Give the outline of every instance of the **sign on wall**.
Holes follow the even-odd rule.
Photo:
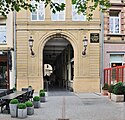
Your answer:
[[[99,33],[90,33],[90,43],[99,43]]]

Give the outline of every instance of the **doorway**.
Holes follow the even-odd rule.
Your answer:
[[[8,59],[8,55],[7,52],[1,52],[0,57],[0,89],[9,89],[9,68],[8,61],[9,63]]]
[[[49,91],[58,90],[68,90],[72,89],[72,84],[74,76],[74,51],[72,46],[70,42],[66,39],[62,37],[52,37],[54,38],[49,39],[46,43],[43,50],[43,68],[44,66],[43,71],[44,85],[44,89],[48,89]],[[44,72],[48,70],[49,67],[50,69],[48,74],[47,74]],[[47,78],[49,79],[46,79]]]

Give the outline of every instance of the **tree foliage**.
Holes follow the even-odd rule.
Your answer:
[[[110,5],[109,0],[72,0],[72,4],[76,6],[75,7],[78,11],[79,15],[81,13],[85,15],[87,15],[88,20],[92,19],[93,11],[99,6],[100,11],[103,11],[105,7],[106,10]],[[32,6],[31,1],[32,0],[0,0],[0,13],[4,16],[6,17],[7,15],[10,11],[14,11],[14,9],[17,13],[18,12],[22,9],[28,10],[26,9],[28,9],[32,12],[36,10],[37,6],[36,4],[36,6]],[[34,0],[37,2],[43,1],[45,5],[45,7],[49,5],[52,10],[53,13],[56,13],[56,11],[61,11],[65,9],[65,5],[64,3],[58,4],[60,3],[56,3],[51,0]],[[91,1],[91,5],[90,3]]]

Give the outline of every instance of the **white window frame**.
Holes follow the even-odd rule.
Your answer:
[[[66,10],[64,9],[65,10],[58,12],[57,10],[56,13],[53,13],[51,10],[51,20],[54,21],[65,21],[66,14]],[[60,4],[63,3],[65,4],[66,0],[62,1],[63,0],[52,0],[52,2],[55,2]],[[57,19],[53,19],[54,17],[52,16],[56,16]],[[63,19],[60,18],[60,16],[62,16],[63,14]]]
[[[112,34],[120,34],[121,32],[121,26],[120,13],[119,16],[110,16],[109,19],[109,33]],[[119,30],[118,28],[119,32],[118,33],[114,30],[116,30],[115,23],[115,19],[119,19]],[[113,32],[111,32],[110,19],[113,19],[113,25],[112,23],[113,27],[112,25],[113,29]]]
[[[37,8],[36,11],[31,13],[31,21],[44,21],[45,19],[45,7],[44,2],[40,1],[42,2],[39,3],[33,0],[31,2],[32,6],[33,4],[37,4]],[[42,5],[43,10],[42,8],[43,19],[39,19],[39,14],[41,14],[40,11],[41,13],[41,9],[39,9],[40,5]],[[32,19],[34,18],[32,17],[35,12],[36,14],[36,19]]]
[[[0,35],[1,33],[0,37],[0,39],[2,35],[3,39],[3,40],[0,40],[0,44],[6,44],[7,43],[6,38],[6,25],[0,25]],[[4,38],[5,38],[6,39],[4,39]]]
[[[75,8],[75,5],[72,5],[72,21],[86,21],[86,15],[81,14],[83,13],[78,14],[77,11],[78,9]],[[85,0],[80,1],[84,3]],[[74,14],[75,14],[75,15],[74,16]],[[76,18],[75,19],[75,17],[76,17]]]

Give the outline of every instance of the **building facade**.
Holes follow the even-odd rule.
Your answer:
[[[14,36],[13,27],[13,13],[10,13],[7,18],[6,20],[1,14],[0,17],[0,89],[9,89],[15,86],[14,66],[14,44],[13,46],[14,41],[13,36]]]
[[[99,92],[100,88],[100,76],[99,72],[100,68],[100,37],[99,39],[100,33],[100,13],[98,9],[93,13],[94,15],[92,21],[87,21],[85,16],[81,15],[78,15],[72,4],[70,0],[62,0],[60,1],[66,3],[66,8],[64,11],[53,14],[48,5],[45,9],[43,3],[38,4],[39,8],[36,12],[31,13],[28,11],[22,11],[16,14],[16,32],[17,60],[17,90],[21,90],[22,87],[26,87],[30,85],[38,92],[41,88],[45,89],[46,83],[50,84],[48,89],[55,87],[54,88],[58,87],[59,88],[71,89],[76,92]],[[85,37],[88,39],[88,43],[86,53],[84,56],[82,53],[83,49],[84,51],[83,40]],[[47,69],[51,71],[54,75],[50,75],[48,82],[45,79]],[[32,49],[29,46],[29,38],[34,40]],[[48,69],[50,65],[53,69]],[[33,1],[32,4],[36,4]],[[52,79],[54,80],[49,80]]]
[[[110,0],[111,4],[111,6],[108,11],[104,14],[104,68],[110,67],[114,67],[124,65],[125,61],[125,18],[124,20],[125,16],[125,5],[124,1],[120,0],[115,1],[111,0]]]

